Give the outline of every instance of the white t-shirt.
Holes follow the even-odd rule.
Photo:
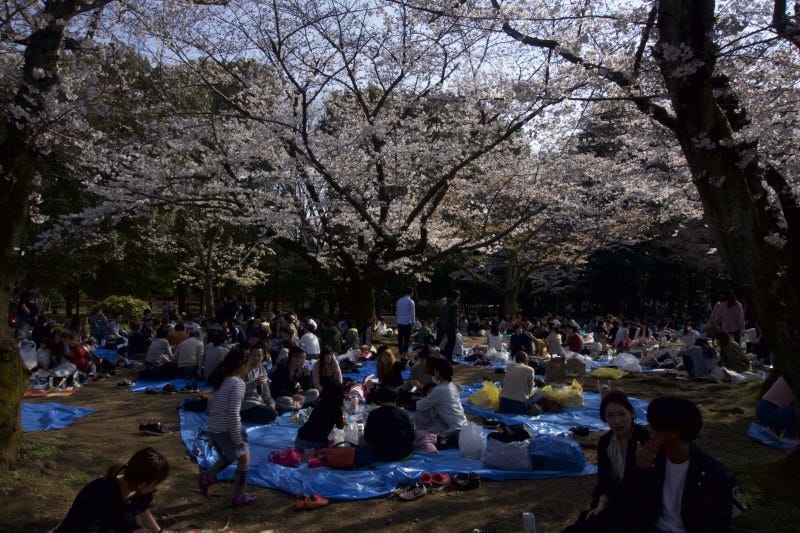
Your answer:
[[[308,332],[304,334],[297,344],[309,356],[317,356],[320,354],[320,350],[319,339],[314,333]]]
[[[655,526],[656,531],[665,531],[679,533],[685,532],[681,516],[682,498],[685,483],[689,465],[689,460],[675,465],[668,458],[666,462],[665,477],[662,492],[662,505],[660,514]]]

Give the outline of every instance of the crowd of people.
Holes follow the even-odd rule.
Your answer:
[[[639,352],[640,356],[664,341],[686,345],[679,353],[680,364],[693,375],[703,375],[720,364],[740,373],[750,364],[741,343],[744,325],[736,299],[724,298],[715,308],[708,323],[696,329],[690,324],[658,323],[599,316],[582,325],[568,316],[549,315],[535,320],[516,316],[482,318],[462,313],[457,290],[449,295],[438,318],[427,322],[416,317],[413,293],[409,288],[396,303],[396,332],[375,316],[360,329],[352,320],[300,319],[292,312],[275,312],[265,321],[253,316],[241,321],[227,298],[227,312],[199,322],[190,314],[179,316],[167,312],[155,320],[149,311],[123,329],[125,317],[118,315],[108,320],[99,308],[88,319],[89,332],[73,321],[65,328],[54,328],[48,320],[36,320],[34,327],[23,326],[24,333],[40,345],[42,369],[68,361],[89,372],[99,372],[91,349],[97,345],[143,361],[140,377],[169,379],[179,377],[203,380],[215,388],[208,405],[208,437],[219,459],[197,477],[200,494],[208,496],[219,472],[232,464],[237,465],[230,503],[237,508],[257,501],[246,489],[250,457],[248,439],[242,423],[269,424],[282,414],[307,408],[309,415],[298,426],[294,447],[307,456],[329,445],[331,433],[346,426],[348,410],[358,410],[358,405],[371,404],[361,438],[375,460],[396,461],[409,457],[416,448],[433,450],[458,446],[458,435],[467,422],[457,386],[453,382],[453,364],[465,351],[465,337],[483,337],[480,349],[511,352],[513,360],[506,367],[500,402],[500,412],[538,414],[542,396],[536,392],[536,359],[611,350]],[[598,479],[590,507],[568,531],[686,531],[725,530],[731,522],[732,480],[725,468],[694,445],[702,424],[700,413],[692,403],[674,397],[652,400],[647,412],[649,430],[636,423],[634,410],[624,393],[615,389],[603,396],[599,416],[611,429],[598,441]],[[160,530],[148,510],[154,488],[166,477],[170,467],[159,453],[146,448],[133,456],[126,467],[113,467],[106,476],[85,486],[57,531],[82,530],[76,524],[99,523],[142,527],[153,532]],[[784,378],[778,378],[758,405],[757,416],[778,438],[796,440],[795,399]],[[347,377],[353,361],[375,360],[376,378],[360,384]],[[375,343],[389,334],[396,335],[398,350]],[[88,502],[104,501],[103,511]]]

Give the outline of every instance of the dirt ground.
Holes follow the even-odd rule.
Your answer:
[[[317,511],[293,512],[293,495],[251,486],[260,501],[255,506],[234,510],[229,507],[228,489],[217,490],[222,495],[205,501],[195,488],[196,466],[190,460],[177,431],[164,437],[137,435],[138,423],[158,420],[175,430],[179,429],[177,407],[182,395],[146,395],[115,386],[118,379],[135,377],[131,371],[121,371],[116,377],[86,386],[72,397],[51,399],[68,405],[88,407],[97,410],[63,430],[25,433],[22,463],[13,471],[0,473],[0,531],[47,531],[59,523],[81,486],[103,473],[108,465],[126,460],[136,450],[144,446],[154,446],[167,456],[173,468],[170,475],[157,492],[153,512],[163,528],[256,531],[275,529],[281,532],[364,531],[468,531],[493,527],[498,532],[522,531],[521,513],[533,512],[539,531],[559,531],[574,520],[587,503],[596,477],[494,482],[484,481],[476,491],[443,491],[408,503],[382,499],[353,502],[336,502]],[[699,445],[723,462],[736,476],[753,509],[734,522],[737,527],[746,530],[795,531],[800,520],[795,479],[783,479],[778,463],[787,453],[756,444],[745,435],[758,397],[758,387],[690,382],[658,377],[628,377],[618,384],[632,396],[649,399],[664,394],[683,396],[700,404],[705,423]],[[498,377],[493,373],[477,367],[456,366],[456,381],[464,384]],[[598,432],[580,440],[588,459],[594,461]],[[585,390],[597,391],[597,383],[584,379]]]

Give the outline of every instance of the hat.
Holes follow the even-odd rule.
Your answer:
[[[312,330],[316,330],[317,326],[316,322],[312,319],[309,319],[307,323],[308,328]]]

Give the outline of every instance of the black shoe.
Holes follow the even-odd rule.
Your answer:
[[[140,434],[160,436],[165,435],[173,433],[167,429],[159,422],[150,422],[152,423],[140,424],[139,427],[139,432]]]
[[[168,394],[172,394],[178,391],[177,390],[176,388],[173,384],[169,383],[165,385],[164,385],[162,389],[162,393]]]

